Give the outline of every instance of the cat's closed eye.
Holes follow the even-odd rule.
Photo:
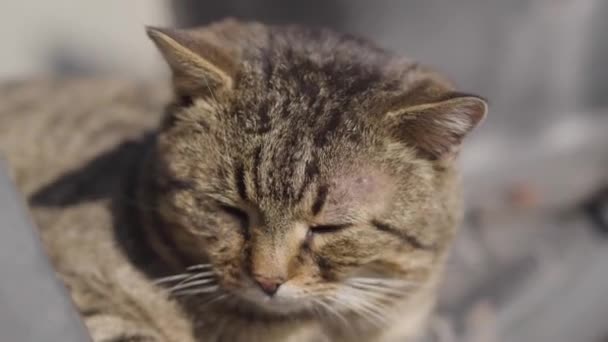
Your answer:
[[[318,225],[314,225],[310,227],[309,231],[314,234],[326,234],[339,232],[352,226],[353,225],[349,223],[346,223],[342,224],[334,224]]]
[[[238,221],[243,229],[247,229],[249,225],[250,221],[249,215],[243,210],[239,208],[232,206],[224,204],[219,204],[219,206],[220,210]]]

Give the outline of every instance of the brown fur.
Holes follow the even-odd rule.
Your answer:
[[[71,84],[44,88],[51,103],[2,113],[2,149],[13,165],[17,181],[28,195],[49,251],[96,340],[127,340],[130,335],[162,341],[281,341],[364,340],[387,341],[419,335],[434,301],[434,295],[445,255],[461,215],[458,179],[453,159],[463,138],[485,116],[486,104],[479,98],[454,92],[452,86],[432,71],[397,57],[362,40],[328,31],[226,21],[194,30],[148,29],[173,72],[175,98],[164,115],[161,128],[131,143],[116,144],[151,128],[160,97],[138,94],[133,88],[101,83],[89,93]],[[16,107],[20,96],[23,104],[31,106],[36,94],[28,96],[18,85],[2,100],[4,108]],[[82,93],[71,102],[52,103],[72,92]],[[272,297],[261,290],[280,285]],[[174,275],[178,277],[155,283],[150,279]],[[89,110],[77,101],[94,101]],[[34,148],[34,138],[48,142]],[[46,110],[49,117],[31,114]]]

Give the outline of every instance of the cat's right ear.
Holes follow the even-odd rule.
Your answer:
[[[146,27],[147,34],[154,42],[173,72],[173,80],[175,89],[177,93],[194,97],[215,96],[233,88],[236,71],[236,64],[232,57],[204,38],[204,36],[195,30],[165,29],[150,27]]]

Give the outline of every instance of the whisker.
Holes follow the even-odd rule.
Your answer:
[[[213,276],[215,276],[215,271],[203,271],[205,272],[191,273],[191,279],[196,279],[204,277]]]
[[[183,290],[174,292],[172,295],[177,296],[187,296],[205,293],[209,293],[216,292],[219,288],[219,286],[215,285],[211,286],[188,290]]]
[[[378,328],[382,328],[383,326],[382,322],[373,314],[364,308],[363,311],[360,307],[349,304],[341,303],[342,306],[346,308],[353,313]]]
[[[350,291],[357,293],[357,296],[365,296],[378,300],[387,302],[391,300],[393,300],[398,297],[402,297],[403,294],[399,296],[391,292],[388,293],[380,291],[365,289],[363,289],[351,286],[347,289]]]
[[[386,318],[374,308],[364,305],[364,302],[350,302],[351,305],[358,308],[364,312],[366,312],[369,316],[374,318],[374,320],[372,320],[368,319],[369,322],[374,323],[377,327],[382,327],[387,325]]]
[[[213,271],[206,271],[204,272],[195,273],[191,272],[186,272],[159,278],[154,280],[154,284],[158,285],[172,282],[176,281],[180,281],[180,284],[191,280],[198,279],[215,274]],[[201,264],[188,267],[187,270],[191,271],[199,269],[202,270],[208,270],[212,268],[212,264]]]
[[[404,285],[417,284],[416,282],[406,280],[398,279],[373,278],[363,277],[354,277],[347,280],[350,281],[364,284],[375,285],[392,286],[390,287],[400,286]]]
[[[372,306],[365,305],[364,306],[365,302],[360,300],[359,296],[344,296],[344,293],[337,295],[337,297],[343,305],[349,307],[356,313],[367,320],[369,322],[381,328],[387,325],[386,318],[381,312],[378,312],[376,307]]]
[[[213,303],[221,300],[229,296],[229,294],[228,293],[224,293],[215,296],[201,304],[200,307],[203,307],[208,306]]]
[[[332,314],[337,317],[343,322],[345,326],[348,326],[348,321],[337,309],[333,308],[329,305],[322,300],[324,299],[315,299],[314,302],[318,304],[324,308],[328,313]]]
[[[203,278],[210,278],[214,277],[215,273],[213,272],[203,272],[199,273],[195,273],[195,274],[190,273],[190,276],[185,279],[181,280],[176,286],[179,285],[184,284],[184,283]]]
[[[216,281],[215,279],[211,278],[209,279],[205,279],[196,281],[184,282],[185,283],[178,284],[170,288],[169,291],[172,292],[183,289],[190,288],[211,283]]]
[[[213,265],[211,264],[196,264],[198,265],[194,265],[187,267],[187,271],[209,269],[213,267]]]
[[[398,289],[386,288],[369,286],[364,284],[350,284],[350,287],[353,288],[363,291],[380,293],[382,294],[394,296],[399,297],[403,296],[408,293],[402,289]]]
[[[416,288],[420,286],[416,286],[412,285],[397,287],[386,287],[375,285],[368,284],[362,283],[350,282],[346,283],[351,287],[369,291],[375,291],[380,293],[391,294],[398,296],[402,296],[406,294],[406,290]]]
[[[310,308],[309,311],[313,313],[316,318],[322,319],[326,316],[329,315],[328,311],[325,311],[320,308],[316,305],[316,300],[313,299],[313,304]]]
[[[159,278],[154,280],[153,283],[159,285],[157,284],[162,284],[175,281],[181,280],[187,278],[192,275],[189,273],[183,273],[181,274],[173,275]]]

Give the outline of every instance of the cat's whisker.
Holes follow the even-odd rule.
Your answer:
[[[195,274],[190,273],[190,276],[185,279],[181,280],[177,285],[179,285],[195,280],[203,278],[212,278],[215,276],[215,272],[203,272],[199,273],[195,273]]]
[[[360,304],[364,307],[365,307],[372,312],[374,312],[380,320],[384,326],[388,326],[389,322],[388,323],[388,318],[386,312],[386,308],[384,308],[370,301],[360,301]]]
[[[345,326],[348,326],[348,322],[347,320],[337,309],[333,308],[329,305],[322,300],[324,299],[315,299],[314,302],[323,307],[328,313],[332,314],[338,318],[341,322],[343,322]]]
[[[194,273],[190,272],[181,274],[179,278],[176,276],[166,282],[175,281],[181,281],[176,285],[180,285],[186,282],[197,279],[214,276],[214,271],[208,271],[204,272]],[[210,268],[212,266],[209,264],[202,264],[200,265],[191,266],[186,269],[190,270],[188,271],[195,270],[195,268],[206,269]]]
[[[408,291],[400,290],[389,289],[375,288],[371,288],[361,287],[357,285],[351,285],[350,289],[359,290],[361,294],[362,293],[373,293],[377,295],[380,295],[393,298],[394,299],[403,297],[409,293]]]
[[[198,265],[193,265],[186,268],[188,271],[199,270],[205,270],[213,268],[213,265],[211,264],[196,264]]]
[[[208,278],[210,279],[206,279],[195,281],[191,281],[178,284],[174,286],[169,289],[170,292],[174,292],[180,290],[194,287],[211,283],[215,282],[217,281],[213,278]]]
[[[333,308],[335,312],[340,312],[341,308],[345,308],[347,312],[348,311],[354,311],[342,303],[334,296],[329,296],[324,298],[329,302],[327,306],[332,307],[332,310]],[[337,307],[335,308],[334,308],[330,305],[334,305]],[[339,314],[343,316],[341,313]]]
[[[216,285],[212,285],[212,286],[205,287],[193,289],[188,290],[188,289],[184,290],[180,290],[173,293],[172,294],[172,295],[177,296],[188,296],[206,293],[211,293],[216,292],[219,288],[220,287]]]
[[[393,288],[377,287],[364,284],[349,284],[349,288],[355,288],[364,291],[373,292],[400,297],[408,293],[407,290],[411,288]]]
[[[313,303],[312,308],[315,312],[315,313],[320,315],[323,314],[327,315],[328,314],[332,315],[334,314],[330,306],[329,306],[321,300],[313,297],[312,302]]]
[[[369,313],[368,310],[360,310],[362,309],[349,303],[337,303],[349,311],[362,318],[367,322],[368,322],[378,328],[382,328],[383,326],[382,322],[374,315]]]
[[[229,296],[229,294],[227,293],[222,293],[224,294],[219,294],[215,296],[214,296],[200,305],[199,307],[202,308],[211,305],[212,303],[220,301]]]
[[[313,300],[313,306],[312,304],[308,312],[310,312],[316,317],[320,319],[322,319],[326,316],[329,315],[328,311],[322,309],[317,305],[315,300]]]
[[[358,303],[362,306],[374,312],[383,317],[383,323],[388,324],[386,321],[390,316],[390,311],[392,310],[390,306],[391,298],[386,296],[384,293],[377,293],[373,291],[364,290],[351,287],[346,289],[346,293],[352,294],[353,300]]]
[[[337,295],[333,295],[326,297],[331,303],[338,307],[340,307],[347,311],[347,312],[351,312],[355,314],[365,318],[367,320],[369,320],[365,315],[357,310],[357,308],[353,307],[349,301],[350,300],[345,300],[343,299],[348,299],[343,294],[341,295],[335,294]]]
[[[191,276],[191,274],[189,273],[183,273],[181,274],[173,275],[159,278],[154,280],[153,283],[158,285],[182,280],[187,278]]]
[[[347,282],[347,285],[352,288],[355,288],[366,291],[371,291],[379,293],[390,294],[397,296],[402,296],[406,294],[408,290],[414,289],[419,287],[420,285],[416,284],[412,284],[404,285],[397,287],[391,287],[361,283],[353,282]]]
[[[389,292],[389,293],[375,291],[366,289],[362,289],[355,287],[351,287],[347,290],[355,293],[359,296],[366,296],[371,298],[372,299],[383,301],[388,301],[393,300],[396,298],[402,297],[402,295],[397,295],[393,293]]]
[[[190,272],[186,272],[178,274],[158,278],[153,281],[154,284],[159,285],[179,281],[180,284],[188,281],[214,275],[214,271],[205,271],[207,272],[194,273]],[[194,267],[202,269],[207,269],[211,268],[211,264],[202,264],[200,265],[192,266],[187,269],[189,269]]]
[[[338,294],[337,298],[343,305],[352,309],[352,311],[358,314],[369,322],[381,328],[387,325],[386,317],[385,317],[380,308],[372,305],[371,306],[366,304],[366,301],[362,301],[359,296],[354,296],[348,293],[343,292]]]
[[[353,282],[362,283],[373,285],[394,286],[398,286],[412,284],[417,284],[417,283],[407,280],[398,279],[382,278],[355,277],[347,279],[349,282]]]
[[[364,303],[362,302],[358,303],[351,303],[352,306],[355,307],[368,314],[368,316],[374,318],[372,319],[368,319],[368,321],[379,327],[382,327],[387,325],[386,318],[380,313],[374,309],[371,308],[362,304]]]

